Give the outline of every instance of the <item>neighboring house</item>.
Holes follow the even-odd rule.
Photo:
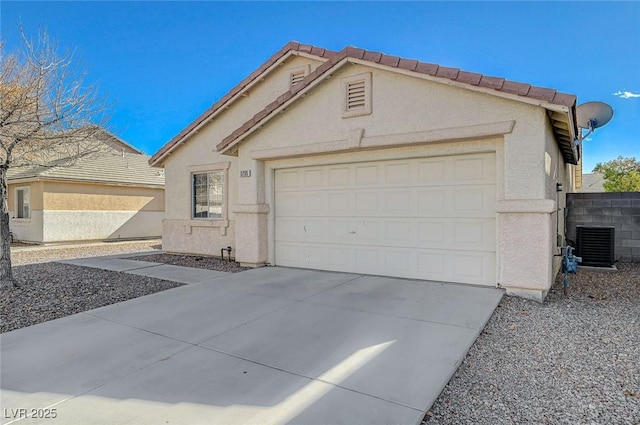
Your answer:
[[[149,163],[166,170],[166,203],[162,248],[172,252],[219,255],[221,249],[231,245],[236,260],[248,266],[276,265],[503,287],[508,292],[540,300],[545,296],[558,269],[563,221],[556,211],[565,207],[565,192],[556,192],[558,182],[572,192],[579,153],[573,143],[577,132],[575,96],[548,89],[349,47],[337,52],[293,42],[281,49],[156,153]]]
[[[577,192],[590,193],[598,193],[605,192],[603,184],[604,182],[604,178],[602,174],[598,173],[589,173],[582,175],[582,185]]]
[[[10,169],[8,173],[9,208],[11,216],[11,228],[14,239],[28,242],[43,243],[88,240],[104,240],[161,237],[164,210],[164,172],[147,164],[150,157],[107,132],[101,132],[96,135],[106,148],[100,154],[80,159],[71,167],[27,167]]]

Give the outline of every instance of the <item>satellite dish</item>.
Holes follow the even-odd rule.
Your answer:
[[[579,127],[593,130],[607,124],[613,116],[613,108],[606,103],[595,101],[582,104],[577,107],[577,123]]]
[[[613,110],[611,106],[603,102],[593,101],[579,105],[576,112],[577,118],[577,123],[578,127],[589,130],[586,134],[582,135],[576,141],[576,145],[583,141],[587,137],[597,128],[604,126],[613,118]]]

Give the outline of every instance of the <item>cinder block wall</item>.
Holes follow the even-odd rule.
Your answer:
[[[580,225],[595,226],[613,226],[615,230],[615,257],[618,261],[640,263],[640,192],[625,192],[621,193],[573,193],[567,194],[567,238],[576,242],[576,226]]]

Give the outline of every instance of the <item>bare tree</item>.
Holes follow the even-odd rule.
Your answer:
[[[73,51],[67,51],[60,54],[56,45],[45,31],[41,31],[36,40],[30,40],[20,26],[22,41],[20,48],[12,53],[6,54],[5,43],[0,43],[0,259],[0,286],[4,288],[11,287],[14,281],[11,269],[7,174],[10,168],[33,167],[71,166],[80,158],[98,153],[104,146],[92,136],[107,124],[106,104],[98,96],[96,86],[84,84],[85,74],[82,63],[75,61]]]

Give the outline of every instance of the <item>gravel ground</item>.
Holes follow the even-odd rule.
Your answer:
[[[571,293],[564,297],[560,277],[543,304],[512,297],[505,297],[460,367],[425,417],[423,424],[473,425],[524,424],[611,424],[640,425],[640,264],[618,264],[619,272],[580,271],[571,278]],[[46,262],[60,259],[148,251],[160,248],[157,240],[133,243],[88,246],[12,249],[14,273],[23,286],[0,295],[0,331],[3,332],[174,287],[181,284],[127,274]],[[208,257],[162,254],[152,254],[133,258],[142,260],[228,271],[240,271],[238,264]]]
[[[6,332],[110,304],[177,287],[183,284],[140,276],[52,262],[64,259],[145,252],[162,249],[159,240],[144,241],[48,246],[25,245],[12,247],[13,276],[20,287],[0,292],[0,333]],[[237,263],[209,257],[174,255],[161,253],[128,258],[148,261],[231,272],[246,270]]]
[[[563,296],[561,280],[557,280],[544,304],[506,296],[462,364],[425,417],[423,424],[442,424],[573,424],[640,424],[640,264],[618,264],[618,272],[587,271],[583,269],[570,278],[571,285],[569,297]]]
[[[135,257],[130,257],[127,259],[135,260],[155,262],[180,266],[205,269],[235,273],[240,271],[247,270],[247,267],[242,267],[234,261],[222,260],[218,258],[202,256],[171,254],[162,253],[160,254],[154,254]]]
[[[66,259],[122,254],[126,253],[145,252],[161,249],[161,240],[132,241],[68,245],[44,246],[31,245],[25,246],[12,246],[11,252],[12,262],[14,266],[55,261]]]
[[[0,292],[0,332],[5,332],[133,298],[180,286],[182,284],[145,277],[50,262],[64,259],[138,252],[147,252],[161,247],[159,239],[144,241],[50,246],[38,246],[28,245],[12,247],[13,275],[20,287]]]
[[[183,284],[135,275],[57,263],[42,263],[14,267],[14,277],[21,287],[0,292],[0,332],[5,332],[107,305],[180,286]]]

